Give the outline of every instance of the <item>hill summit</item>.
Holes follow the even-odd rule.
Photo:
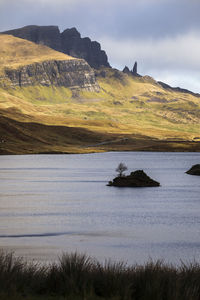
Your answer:
[[[65,48],[70,47],[81,41],[76,51],[80,53],[84,53],[80,35],[75,28],[67,30],[60,34],[58,27],[29,26],[24,29],[27,35],[26,39],[0,33],[0,154],[49,153],[88,153],[100,151],[141,151],[199,151],[200,147],[199,127],[200,111],[200,100],[199,95],[183,89],[171,87],[148,76],[139,76],[136,62],[130,71],[127,66],[123,72],[113,68],[102,66],[93,70],[85,60],[67,55],[52,48],[65,46],[63,41],[71,40],[70,44],[66,43]],[[92,48],[93,42],[86,40]],[[95,59],[96,65],[100,65],[99,61]],[[33,38],[35,42],[27,40]]]
[[[84,59],[88,62],[90,66],[97,69],[102,66],[106,67],[110,67],[107,56],[105,51],[101,50],[101,46],[98,42],[94,41],[87,37],[82,38],[80,34],[76,28],[66,29],[61,33],[58,26],[42,26],[31,25],[20,28],[3,32],[1,33],[11,35],[34,42],[34,43],[41,44],[45,45],[53,49],[64,53],[74,57]]]

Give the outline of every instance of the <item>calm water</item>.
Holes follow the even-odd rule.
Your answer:
[[[64,251],[73,251],[84,252],[103,261],[106,257],[115,260],[123,260],[129,263],[137,262],[141,263],[151,258],[155,259],[162,258],[167,262],[179,263],[181,259],[185,261],[200,260],[200,177],[187,175],[183,173],[194,164],[200,163],[200,153],[174,153],[116,152],[111,153],[80,155],[38,155],[16,156],[0,156],[0,247],[14,250],[16,254],[39,260],[53,260]],[[150,188],[125,188],[107,187],[106,183],[115,176],[115,169],[120,162],[124,162],[129,168],[128,172],[138,169],[143,169],[150,176],[161,183],[162,187]]]

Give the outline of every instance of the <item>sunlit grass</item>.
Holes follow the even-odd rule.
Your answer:
[[[64,87],[53,86],[47,87],[38,85],[34,86],[20,87],[11,88],[5,87],[0,87],[0,110],[1,114],[17,121],[30,122],[34,122],[47,125],[58,125],[74,127],[79,127],[104,134],[118,134],[141,135],[155,139],[163,140],[172,139],[192,140],[199,135],[200,128],[199,124],[200,116],[200,99],[189,94],[175,92],[164,89],[150,77],[132,77],[113,69],[96,70],[98,83],[100,87],[100,92],[92,92],[81,90],[76,92]],[[56,59],[62,60],[71,58],[61,53],[55,51],[47,47],[7,35],[0,35],[1,51],[0,71],[6,66],[16,68],[23,65],[47,60]],[[100,74],[104,71],[104,76]]]
[[[3,69],[6,68],[16,69],[20,66],[22,66],[34,63],[39,62],[50,60],[68,60],[73,58],[60,52],[58,52],[43,45],[38,45],[32,42],[9,35],[0,34],[0,72],[2,73]]]

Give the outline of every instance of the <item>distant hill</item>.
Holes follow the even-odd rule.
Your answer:
[[[7,34],[11,35],[31,41],[35,43],[45,45],[51,48],[69,55],[78,58],[83,58],[88,62],[90,66],[94,68],[98,68],[102,66],[109,67],[108,59],[105,51],[101,50],[101,47],[99,43],[95,41],[91,41],[88,37],[82,39],[80,34],[76,28],[67,29],[60,33],[58,26],[41,26],[31,25],[20,28],[3,32],[3,34]]]
[[[190,94],[197,97],[200,97],[200,94],[199,93],[195,93],[187,89],[185,89],[178,87],[172,87],[169,85],[163,82],[159,81],[157,82],[164,88],[168,90],[170,90],[178,92]]]
[[[85,60],[71,57],[43,45],[39,45],[29,41],[9,35],[0,34],[0,154],[47,153],[85,153],[97,151],[135,150],[158,151],[200,151],[200,96],[183,89],[174,89],[156,81],[152,77],[139,75],[135,66],[135,72],[126,70],[122,72],[115,69],[103,67],[93,70]]]

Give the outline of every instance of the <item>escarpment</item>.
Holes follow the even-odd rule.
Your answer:
[[[35,43],[45,45],[53,49],[75,57],[85,59],[92,68],[98,68],[102,66],[106,67],[110,67],[106,53],[106,52],[101,49],[100,43],[93,41],[88,37],[82,38],[80,34],[76,28],[67,29],[60,33],[58,26],[40,26],[30,25],[25,27],[7,31],[1,33],[11,35],[31,41]]]
[[[63,32],[61,34],[61,42],[62,52],[71,56],[84,59],[88,62],[90,66],[96,69],[97,69],[102,66],[109,67],[110,67],[107,56],[105,52],[106,51],[101,50],[101,46],[98,42],[94,41],[91,41],[89,37],[83,38],[82,39],[80,33],[75,29],[77,28],[70,28],[72,29],[67,29]]]
[[[18,86],[22,87],[25,86],[36,85],[51,86],[51,85],[67,87],[73,89],[82,89],[90,91],[99,91],[99,87],[96,81],[95,77],[94,72],[87,62],[81,59],[72,59],[70,60],[53,60],[30,64],[28,65],[22,66],[16,69],[9,68],[5,68],[4,72],[6,81],[10,86],[14,87]]]

